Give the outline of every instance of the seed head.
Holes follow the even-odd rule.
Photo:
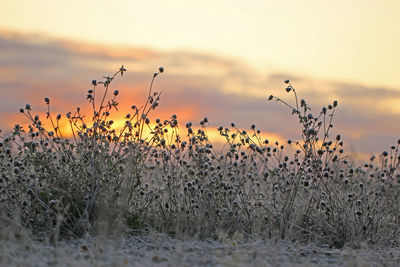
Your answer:
[[[123,76],[123,74],[126,70],[127,72],[126,68],[122,65],[120,69],[121,76]]]

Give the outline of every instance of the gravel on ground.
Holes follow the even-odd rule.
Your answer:
[[[158,234],[148,234],[144,235],[137,235],[124,238],[94,237],[65,242],[58,242],[55,246],[47,242],[40,242],[28,240],[13,241],[7,240],[0,240],[0,266],[7,266],[191,266],[325,266],[400,266],[400,248],[374,247],[367,246],[355,249],[348,246],[341,249],[336,249],[321,245],[307,245],[280,240],[278,241],[257,239],[253,240],[228,240],[220,241],[210,240],[206,241],[174,239],[166,235]]]

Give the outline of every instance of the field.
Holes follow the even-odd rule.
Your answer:
[[[155,112],[161,100],[161,94],[153,90],[153,84],[164,71],[161,67],[153,76],[147,98],[142,106],[132,106],[122,125],[116,126],[112,114],[118,107],[119,90],[112,90],[112,82],[127,70],[122,66],[114,75],[106,77],[104,81],[92,80],[92,88],[87,91],[87,101],[92,110],[87,115],[79,108],[65,114],[52,114],[50,99],[44,98],[47,111],[44,118],[35,114],[29,104],[19,110],[26,122],[16,125],[10,134],[4,134],[0,143],[1,180],[0,185],[0,240],[2,248],[1,263],[19,265],[113,265],[135,264],[186,265],[273,265],[382,264],[395,265],[399,263],[400,220],[400,177],[398,171],[400,163],[399,142],[361,166],[346,155],[340,135],[331,136],[337,100],[315,113],[305,99],[299,99],[295,89],[288,80],[284,81],[286,93],[293,95],[293,105],[272,94],[265,100],[288,106],[288,115],[298,117],[301,139],[280,143],[263,138],[256,125],[244,130],[236,127],[234,123],[227,127],[220,126],[218,132],[226,141],[223,146],[215,147],[207,134],[208,118],[204,118],[197,129],[189,122],[180,125],[176,114],[164,120],[157,118]]]

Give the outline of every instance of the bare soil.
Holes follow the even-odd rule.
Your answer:
[[[51,245],[47,242],[36,242],[29,240],[10,241],[6,240],[0,241],[0,266],[6,266],[337,266],[400,266],[400,248],[376,247],[364,247],[356,249],[346,246],[342,249],[334,249],[326,246],[308,245],[283,241],[263,240],[236,240],[214,241],[180,240],[159,234],[148,234],[139,236],[134,236],[127,238],[110,238],[103,237],[89,238],[65,242],[60,242],[55,245]]]

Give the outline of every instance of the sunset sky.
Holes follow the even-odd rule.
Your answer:
[[[18,113],[18,108],[30,102],[36,112],[44,112],[43,96],[51,97],[54,111],[64,113],[78,106],[85,106],[85,96],[91,80],[111,74],[123,64],[129,71],[115,82],[115,88],[120,90],[122,107],[143,103],[152,74],[161,65],[166,70],[156,83],[156,89],[163,91],[158,117],[165,118],[176,113],[183,123],[190,120],[196,124],[207,115],[211,127],[226,126],[233,122],[243,129],[254,123],[267,134],[284,139],[298,137],[299,128],[287,109],[278,103],[265,101],[268,95],[273,94],[290,101],[294,100],[286,94],[284,80],[290,79],[301,98],[305,98],[317,112],[325,104],[338,100],[339,104],[334,123],[334,131],[343,135],[348,150],[367,154],[381,152],[396,142],[400,135],[400,23],[398,17],[400,0],[361,0],[345,1],[297,0],[287,1],[259,0],[245,1],[231,0],[197,1],[163,0],[156,1],[56,0],[27,1],[20,0],[0,1],[0,127],[4,130],[25,119]]]

